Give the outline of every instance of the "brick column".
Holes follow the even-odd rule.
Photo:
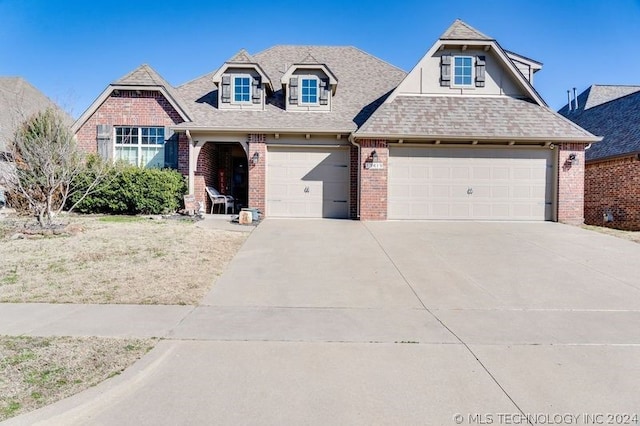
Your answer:
[[[363,140],[359,142],[361,147],[360,176],[360,220],[386,220],[387,216],[388,151],[387,140]],[[383,164],[383,169],[366,169],[365,164],[370,161],[373,151],[377,153],[378,161]]]
[[[262,134],[250,134],[248,138],[249,151],[248,156],[249,177],[248,179],[249,187],[248,202],[250,207],[258,208],[262,213],[264,218],[267,215],[265,198],[266,190],[265,171],[266,173],[266,135]],[[252,166],[252,159],[255,153],[258,153],[259,158],[256,164]]]
[[[558,158],[558,221],[567,224],[579,225],[584,223],[584,175],[585,165],[584,144],[576,143],[563,143],[559,145]],[[570,161],[569,156],[575,153],[575,160]]]
[[[196,162],[196,167],[194,179],[194,194],[197,201],[203,202],[207,213],[210,212],[211,202],[205,188],[207,186],[217,187],[217,186],[213,172],[213,167],[215,159],[215,145],[211,142],[207,142],[202,147]]]
[[[357,219],[358,199],[358,188],[359,182],[358,180],[360,168],[358,154],[358,147],[354,145],[351,145],[350,150],[350,183],[349,181],[350,189],[350,194],[349,217],[352,219]]]

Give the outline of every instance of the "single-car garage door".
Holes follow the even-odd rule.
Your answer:
[[[552,151],[548,149],[449,148],[391,147],[389,160],[388,205],[388,219],[395,219],[544,220],[552,220],[553,167],[552,162]]]
[[[349,149],[320,147],[308,148],[268,147],[267,173],[267,215],[273,217],[349,218]]]

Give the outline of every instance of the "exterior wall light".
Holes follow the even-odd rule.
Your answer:
[[[251,165],[254,166],[258,163],[260,155],[259,152],[255,151],[250,160]]]
[[[372,170],[377,170],[384,169],[384,164],[381,162],[377,153],[375,150],[373,150],[364,164],[365,169]]]

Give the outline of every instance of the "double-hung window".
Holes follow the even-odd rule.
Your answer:
[[[234,79],[233,89],[234,89],[233,99],[235,103],[246,103],[251,102],[251,77],[247,76],[235,76]]]
[[[165,157],[164,146],[165,142],[164,127],[135,127],[123,126],[115,128],[115,159],[125,161],[131,164],[143,167],[157,167],[161,168],[165,166]]]
[[[304,76],[301,80],[301,104],[318,104],[318,79],[313,77],[309,78],[304,78]]]
[[[473,58],[470,56],[454,56],[453,73],[453,86],[473,86]]]

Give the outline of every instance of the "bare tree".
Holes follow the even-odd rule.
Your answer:
[[[82,192],[70,209],[75,208],[84,198],[95,190],[97,185],[107,176],[108,168],[104,162],[97,160],[88,165],[81,151],[79,150],[72,132],[59,112],[51,108],[37,113],[20,125],[9,147],[9,151],[15,163],[14,173],[8,180],[8,189],[26,201],[42,227],[51,227],[54,217],[62,211],[68,199],[78,191]],[[87,167],[92,167],[91,181],[82,185],[74,185],[83,171],[87,171]]]

